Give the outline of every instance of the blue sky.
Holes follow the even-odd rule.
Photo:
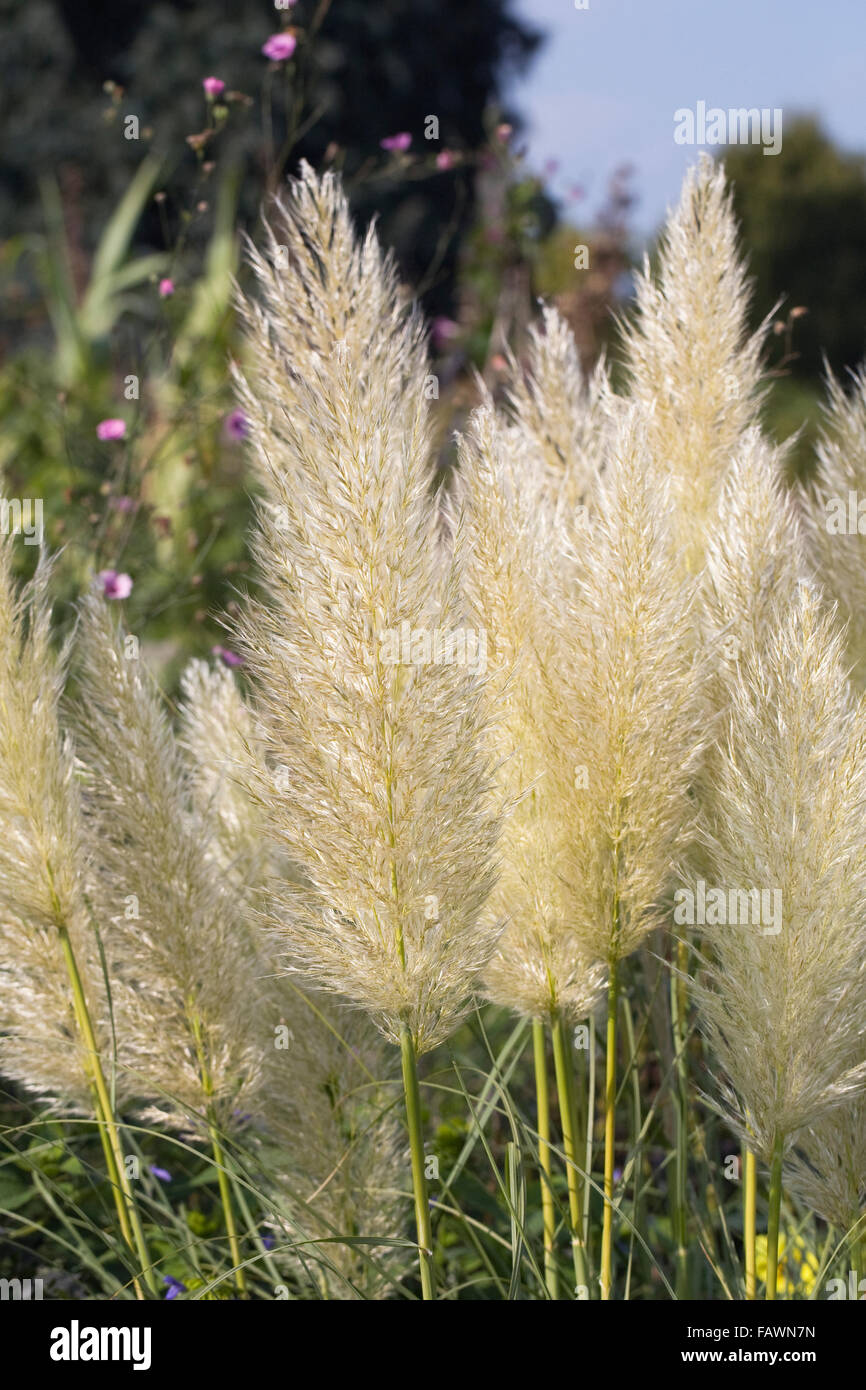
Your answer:
[[[512,10],[548,36],[526,78],[513,83],[513,99],[528,123],[525,135],[531,167],[539,172],[547,160],[558,159],[560,168],[551,181],[552,191],[564,193],[573,184],[584,186],[590,209],[601,202],[609,173],[626,162],[635,166],[633,189],[640,197],[632,218],[637,232],[652,232],[677,196],[684,170],[698,152],[673,143],[674,110],[705,100],[710,107],[781,107],[786,118],[801,110],[818,113],[832,137],[846,149],[866,150],[866,0],[589,0],[589,11],[576,11],[573,0],[514,0]]]

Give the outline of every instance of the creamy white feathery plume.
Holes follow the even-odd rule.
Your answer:
[[[629,406],[619,413],[591,519],[570,566],[559,563],[549,573],[547,623],[553,638],[542,665],[549,710],[544,724],[546,773],[556,797],[573,808],[562,880],[574,906],[573,925],[588,955],[612,964],[634,951],[654,928],[663,924],[662,901],[693,830],[694,808],[690,793],[707,740],[704,683],[695,657],[692,630],[695,587],[679,577],[666,482],[652,459],[641,409]]]
[[[335,178],[304,168],[270,237],[288,246],[288,272],[252,254],[263,301],[246,307],[251,368],[241,395],[270,502],[261,512],[256,551],[269,602],[251,606],[239,625],[271,763],[288,774],[282,789],[269,779],[258,789],[276,843],[308,876],[306,891],[286,886],[272,913],[294,960],[323,986],[364,1007],[393,1042],[407,1026],[419,1050],[427,1050],[451,1031],[495,945],[496,931],[479,916],[493,882],[497,819],[492,809],[479,661],[459,659],[468,624],[460,595],[460,543],[443,571],[438,554],[425,388],[427,364],[419,319],[401,301],[392,261],[383,257],[371,232],[361,244],[354,239],[345,198]]]
[[[759,653],[768,640],[779,613],[792,599],[798,580],[809,576],[805,544],[795,506],[782,481],[782,454],[755,428],[749,428],[735,447],[724,482],[706,547],[705,604],[706,648],[729,674],[745,648]]]
[[[812,587],[803,580],[768,630],[760,647],[746,646],[731,685],[729,723],[716,774],[717,784],[708,844],[716,884],[726,893],[764,891],[768,910],[756,923],[750,907],[745,924],[702,926],[707,958],[694,987],[709,1044],[720,1066],[724,1110],[733,1126],[764,1160],[792,1131],[815,1124],[832,1107],[850,1101],[866,1080],[863,1060],[866,1025],[866,880],[862,850],[862,829],[866,800],[866,710],[854,701],[843,665],[841,639]]]
[[[748,335],[749,286],[738,248],[738,233],[723,167],[706,155],[687,174],[678,206],[668,217],[661,243],[657,273],[653,274],[647,258],[636,285],[636,316],[623,333],[631,396],[648,411],[648,444],[657,469],[669,472],[683,555],[692,567],[700,566],[704,531],[733,453],[744,430],[756,421],[762,393],[760,355],[767,325]]]
[[[603,968],[585,950],[576,927],[578,886],[566,879],[563,872],[581,791],[550,776],[547,695],[540,664],[551,659],[547,606],[558,565],[568,565],[547,493],[548,482],[531,439],[517,439],[487,399],[475,413],[460,446],[459,505],[465,509],[471,549],[465,580],[475,624],[487,632],[491,676],[488,688],[499,784],[507,810],[500,847],[502,870],[487,909],[492,920],[506,920],[506,928],[485,974],[486,991],[494,1001],[533,1018],[548,1021],[560,1014],[573,1019],[587,1016],[603,986]]]
[[[79,690],[72,715],[84,780],[86,819],[95,871],[93,890],[113,953],[117,973],[128,989],[116,1021],[123,1056],[153,1119],[193,1130],[204,1121],[232,1129],[236,1115],[249,1112],[262,1075],[261,989],[256,952],[238,917],[238,896],[214,860],[208,828],[192,807],[184,764],[159,692],[101,598],[91,594],[82,605],[78,639],[80,662]]]
[[[70,979],[61,942],[61,929],[68,931],[104,1066],[111,1052],[103,974],[86,900],[86,859],[72,748],[60,725],[59,706],[65,679],[66,651],[57,654],[52,646],[51,611],[47,593],[51,567],[42,561],[31,584],[20,591],[12,575],[13,538],[0,534],[0,944],[3,950],[0,971],[0,1071],[56,1105],[91,1111],[90,1058],[76,1022]]]
[[[213,667],[203,660],[192,659],[182,673],[179,730],[179,743],[186,756],[193,803],[211,830],[212,851],[219,868],[251,891],[260,887],[268,869],[269,852],[263,820],[242,784],[243,771],[258,754],[258,735],[252,715],[230,670],[224,667]]]
[[[714,737],[706,753],[700,779],[700,804],[708,813],[718,797],[717,777],[721,748],[730,714],[731,688],[744,652],[758,657],[772,638],[780,616],[790,603],[799,580],[810,574],[804,540],[790,493],[782,481],[782,452],[763,437],[757,428],[747,429],[735,450],[708,533],[698,642],[708,679],[707,686]],[[711,867],[699,842],[693,859],[699,874],[709,872]]]
[[[284,1241],[287,1260],[296,1273],[301,1267],[317,1269],[332,1299],[383,1298],[394,1292],[390,1281],[407,1273],[415,1252],[400,1234],[409,1217],[406,1142],[400,1118],[400,1088],[394,1074],[393,1052],[365,1016],[333,1000],[302,990],[292,999],[286,978],[277,981],[276,1010],[289,1032],[289,1048],[270,1054],[266,1092],[270,1099],[263,1119],[266,1135],[263,1157],[285,1216],[272,1218]]]
[[[792,1150],[786,1170],[786,1180],[790,1190],[842,1233],[857,1227],[857,1237],[862,1241],[866,1216],[866,1097],[862,1096],[836,1107],[811,1127],[794,1135]]]
[[[512,450],[525,453],[530,467],[529,478],[536,477],[541,495],[557,509],[567,524],[578,508],[589,506],[600,469],[611,418],[613,403],[603,360],[588,378],[581,368],[577,346],[569,325],[553,306],[542,306],[541,322],[530,326],[528,364],[525,372],[512,354],[509,361],[510,373],[507,389],[508,416],[499,423]]]
[[[817,448],[817,472],[813,485],[800,491],[806,533],[813,563],[830,600],[837,605],[840,619],[847,624],[847,654],[858,689],[866,685],[866,502],[866,365],[852,375],[849,393],[832,373],[828,373],[824,426]]]
[[[266,1171],[286,1217],[274,1219],[281,1238],[275,1258],[286,1258],[294,1273],[317,1268],[331,1298],[385,1297],[391,1288],[387,1276],[404,1272],[413,1252],[406,1243],[374,1244],[376,1236],[392,1241],[409,1214],[403,1186],[407,1165],[395,1100],[393,1060],[383,1040],[366,1018],[325,995],[305,991],[297,977],[282,975],[274,941],[259,929],[270,881],[288,867],[275,862],[264,834],[262,811],[246,791],[251,766],[263,755],[255,720],[231,672],[194,659],[182,674],[181,743],[186,755],[194,801],[212,835],[210,853],[217,871],[230,877],[243,901],[239,910],[258,957],[263,1056],[263,1081],[250,1103]],[[359,1239],[357,1244],[340,1242],[340,1234]]]

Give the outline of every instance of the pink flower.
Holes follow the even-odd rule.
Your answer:
[[[431,327],[432,338],[435,347],[442,348],[459,335],[460,329],[458,324],[450,318],[444,317],[438,317],[433,320]]]
[[[412,141],[412,137],[410,133],[406,132],[401,132],[384,138],[380,142],[380,147],[390,152],[405,152],[410,148]]]
[[[454,165],[455,161],[455,157],[452,151],[446,149],[437,154],[435,162],[437,169],[445,171],[450,170]]]
[[[279,62],[289,59],[293,54],[297,45],[297,41],[293,35],[285,33],[271,35],[262,47],[261,52],[272,61]]]
[[[242,440],[247,437],[249,430],[248,422],[243,412],[239,410],[235,410],[228,415],[224,422],[224,430],[227,436],[234,440]]]
[[[98,438],[103,441],[124,438],[126,431],[126,424],[123,420],[114,418],[108,418],[99,422],[96,430]]]
[[[502,123],[497,126],[496,133],[498,140],[502,143],[506,143],[513,132],[513,129],[511,125],[507,123]]]
[[[205,93],[208,98],[214,98],[220,95],[224,90],[226,85],[224,81],[214,76],[210,76],[203,79],[202,85]]]
[[[133,581],[128,574],[110,570],[99,571],[97,579],[101,585],[103,596],[107,599],[126,599],[133,589]]]
[[[220,658],[224,664],[230,667],[236,667],[242,665],[244,661],[243,657],[219,645],[216,645],[211,648],[212,654]]]
[[[171,279],[166,277],[159,282],[159,294],[161,298],[166,298],[172,296],[175,291],[174,283]]]

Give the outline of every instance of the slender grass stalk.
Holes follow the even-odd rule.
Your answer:
[[[401,1051],[403,1080],[410,1148],[422,1296],[424,1302],[435,1299],[435,1291],[432,1258],[432,1234],[425,1173],[423,1138],[421,1122],[421,1105],[415,1046],[410,1029],[404,1024],[401,1035]]]
[[[71,986],[75,1014],[81,1034],[90,1057],[92,1084],[96,1095],[100,1132],[106,1137],[103,1146],[109,1171],[109,1178],[115,1192],[121,1194],[121,1200],[116,1202],[122,1232],[127,1243],[140,1260],[142,1274],[151,1293],[157,1294],[156,1280],[133,1192],[126,1171],[118,1129],[100,1060],[95,1035],[69,933],[65,924],[58,922],[58,935]],[[125,1208],[125,1217],[120,1216],[121,1207]]]
[[[627,996],[622,995],[623,1017],[628,1055],[627,1075],[631,1077],[632,1089],[633,1178],[632,1227],[630,1235],[628,1268],[626,1280],[625,1301],[630,1297],[635,1239],[641,1225],[641,1213],[643,1152],[642,1141],[643,1124],[642,1120],[638,1049],[632,1012]]]
[[[587,1117],[585,1155],[585,1170],[588,1180],[584,1186],[583,1228],[588,1262],[592,1261],[592,1253],[590,1217],[590,1204],[592,1189],[591,1178],[593,1158],[595,1121],[596,1071],[596,1025],[594,1015],[590,1015],[589,1026],[587,1105],[586,1111]]]
[[[521,1285],[520,1275],[523,1251],[525,1247],[526,1186],[519,1145],[512,1140],[506,1144],[505,1157],[505,1183],[508,1195],[512,1265],[511,1277],[508,1294],[509,1300],[519,1298]]]
[[[541,1194],[543,1229],[545,1283],[550,1298],[556,1300],[558,1296],[558,1276],[555,1259],[555,1214],[553,1193],[551,1183],[550,1128],[550,1103],[544,1025],[540,1020],[533,1019],[532,1026],[536,1092],[539,1166],[541,1178]]]
[[[202,1031],[201,1019],[191,1000],[187,1002],[187,1014],[194,1039],[202,1088],[207,1101],[207,1125],[216,1172],[225,1227],[232,1261],[235,1267],[234,1276],[235,1287],[241,1296],[246,1296],[247,1290],[245,1274],[241,1266],[241,1255],[224,1156],[220,1135],[212,1107],[213,1081],[207,1061]]]
[[[610,963],[606,1040],[605,1130],[604,1171],[604,1203],[600,1284],[602,1301],[610,1300],[612,1273],[613,1204],[616,1104],[616,1062],[618,983],[617,959],[613,957]]]
[[[743,1160],[744,1180],[744,1237],[745,1259],[745,1291],[747,1300],[754,1300],[756,1296],[756,1212],[757,1190],[757,1162],[755,1154],[748,1147],[744,1146]]]
[[[234,1280],[238,1293],[246,1297],[247,1289],[245,1273],[241,1265],[241,1254],[228,1177],[225,1166],[225,1159],[218,1130],[214,1122],[210,1119],[208,1128],[216,1170],[224,1219],[232,1261],[235,1266]]]
[[[769,1193],[767,1256],[766,1300],[772,1301],[776,1299],[779,1241],[780,1216],[782,1192],[782,1176],[784,1135],[777,1133],[773,1146]]]
[[[576,1285],[589,1293],[589,1285],[583,1227],[583,1215],[582,1176],[578,1165],[582,1150],[578,1135],[577,1112],[573,1069],[566,1037],[564,1021],[561,1014],[557,1014],[552,1023],[553,1050],[563,1141],[567,1167],[567,1181],[573,1258]]]
[[[111,1147],[104,1115],[95,1084],[91,1084],[92,1100],[97,1127],[104,1156],[108,1178],[122,1235],[130,1249],[135,1253],[135,1244],[127,1210],[119,1183],[114,1154]]]
[[[850,1249],[851,1267],[855,1275],[855,1288],[859,1295],[860,1283],[863,1277],[864,1269],[864,1244],[866,1244],[866,1237],[862,1228],[862,1221],[855,1228],[851,1238]]]
[[[688,1292],[687,1206],[686,1197],[687,1182],[689,1125],[687,1041],[688,1033],[686,980],[685,975],[688,965],[688,944],[680,938],[676,948],[676,968],[671,975],[671,1012],[676,1071],[675,1118],[675,1158],[674,1179],[671,1192],[671,1214],[672,1230],[676,1246],[676,1295],[678,1299],[687,1298]]]

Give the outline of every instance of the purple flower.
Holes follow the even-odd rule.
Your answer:
[[[444,317],[437,317],[432,321],[431,330],[434,346],[438,349],[445,346],[459,335],[460,329],[458,324],[450,318]]]
[[[107,599],[126,599],[133,589],[133,581],[128,574],[109,569],[101,571],[97,574],[97,579],[101,585],[103,596]]]
[[[220,645],[216,645],[211,648],[212,654],[220,658],[224,664],[230,667],[236,667],[245,663],[243,657]]]
[[[175,290],[174,282],[167,277],[160,280],[159,285],[159,293],[160,297],[165,298],[169,297],[174,294]]]
[[[137,510],[138,504],[136,500],[123,494],[122,496],[114,497],[109,500],[109,505],[112,510],[125,514],[131,513]]]
[[[229,414],[224,423],[224,429],[227,436],[234,440],[243,440],[248,435],[249,429],[248,422],[243,412],[239,410],[235,410]]]
[[[380,141],[380,147],[391,152],[405,152],[410,148],[412,141],[412,137],[410,133],[404,131],[384,138]]]
[[[264,1250],[272,1250],[275,1244],[275,1239],[273,1235],[268,1234],[261,1236],[261,1242]]]
[[[126,425],[125,421],[115,418],[108,418],[99,422],[96,430],[98,438],[103,441],[124,438],[126,431]]]
[[[162,1182],[172,1182],[172,1175],[167,1170],[156,1165],[149,1165],[149,1171]]]
[[[179,1294],[186,1291],[186,1286],[180,1281],[170,1276],[163,1276],[163,1282],[169,1286],[165,1296],[166,1300],[172,1300],[178,1297]]]
[[[204,79],[202,84],[205,93],[208,98],[214,98],[220,95],[224,90],[226,85],[224,81],[214,76],[209,76]]]
[[[293,35],[285,33],[271,35],[262,47],[261,52],[272,61],[279,62],[289,59],[293,54],[297,45],[297,41]]]
[[[454,166],[455,160],[455,154],[451,151],[446,149],[437,154],[435,162],[437,169],[444,171],[450,170]]]

